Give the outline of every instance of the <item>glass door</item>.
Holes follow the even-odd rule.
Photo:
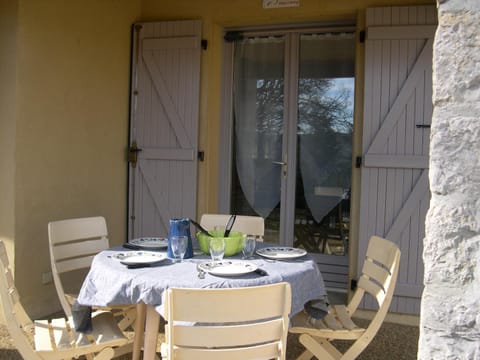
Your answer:
[[[297,145],[297,175],[295,209],[295,236],[294,246],[304,248],[310,252],[334,255],[346,255],[348,247],[351,183],[353,127],[354,83],[354,58],[355,40],[353,34],[342,33],[338,34],[301,34],[300,39],[298,96]]]
[[[231,195],[230,204],[232,213],[263,216],[266,225],[265,241],[305,248],[310,252],[333,255],[345,255],[348,241],[352,152],[354,67],[355,42],[353,33],[314,32],[289,31],[281,35],[248,37],[235,42],[233,66],[233,148],[231,174]]]
[[[234,125],[231,200],[232,213],[262,216],[265,220],[266,229],[265,240],[279,243],[280,210],[283,166],[284,123],[285,43],[285,36],[269,37],[252,37],[235,43],[234,57],[233,106]]]

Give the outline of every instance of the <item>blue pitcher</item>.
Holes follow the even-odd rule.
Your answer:
[[[192,241],[190,233],[190,220],[187,218],[174,218],[169,220],[170,227],[169,230],[169,240],[171,236],[187,236],[188,241],[187,242],[187,247],[184,259],[191,258],[193,257],[193,250]],[[168,241],[168,245],[167,252],[168,257],[172,258],[174,257],[172,252],[171,245],[170,241]]]

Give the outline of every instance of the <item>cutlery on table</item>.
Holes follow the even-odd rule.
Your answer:
[[[200,264],[197,264],[197,270],[198,274],[197,275],[199,279],[204,279],[205,277],[205,272],[204,270],[200,268]]]
[[[236,215],[232,215],[229,219],[226,226],[224,234],[224,237],[228,237],[230,233],[236,219]]]

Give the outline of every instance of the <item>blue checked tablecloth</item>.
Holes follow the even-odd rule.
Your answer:
[[[134,304],[142,302],[152,305],[162,314],[163,294],[168,287],[199,288],[225,288],[244,287],[275,283],[285,281],[290,283],[292,291],[292,302],[291,315],[295,314],[303,310],[307,303],[307,309],[312,304],[311,300],[319,300],[322,304],[326,298],[326,292],[322,277],[314,261],[309,255],[288,261],[268,260],[257,255],[248,261],[254,263],[260,268],[266,271],[268,275],[262,276],[256,273],[249,273],[241,276],[223,277],[212,275],[207,273],[203,279],[198,278],[197,264],[211,259],[206,255],[197,255],[180,263],[173,263],[167,259],[152,267],[129,269],[113,256],[118,253],[132,251],[119,247],[103,251],[95,256],[90,270],[82,286],[77,301],[79,305],[96,306],[106,306],[118,304]],[[265,243],[258,243],[257,248],[276,245]],[[224,259],[241,259],[240,255]]]

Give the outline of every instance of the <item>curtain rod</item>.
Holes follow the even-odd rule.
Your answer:
[[[240,40],[244,38],[260,36],[276,36],[288,34],[293,33],[316,34],[329,33],[354,33],[356,29],[354,25],[348,26],[332,26],[302,27],[279,29],[280,28],[273,29],[251,30],[247,30],[243,31],[239,30],[227,31],[224,37],[226,41],[231,41]]]

